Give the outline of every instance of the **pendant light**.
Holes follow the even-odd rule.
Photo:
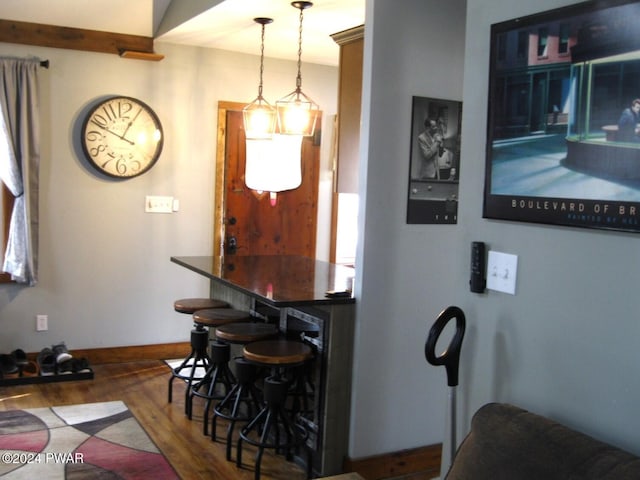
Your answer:
[[[291,93],[276,102],[276,106],[279,130],[281,134],[311,136],[314,134],[316,120],[319,111],[319,107],[313,100],[303,93],[301,88],[302,84],[301,68],[303,20],[303,14],[304,10],[312,6],[313,2],[303,1],[296,1],[291,3],[292,6],[300,10],[297,72],[296,83],[296,89]]]
[[[246,139],[270,139],[275,130],[276,124],[276,111],[274,107],[265,100],[262,93],[263,87],[264,53],[265,26],[273,22],[271,18],[259,17],[254,19],[255,22],[261,25],[261,37],[260,66],[258,95],[251,103],[244,107],[243,112],[243,120]]]
[[[245,183],[248,188],[262,192],[269,192],[271,204],[275,205],[277,192],[295,189],[302,184],[301,163],[301,153],[302,135],[283,135],[275,134],[270,140],[262,139],[247,139],[245,156],[246,160],[245,177]]]

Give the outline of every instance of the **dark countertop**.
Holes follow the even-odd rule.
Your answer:
[[[269,305],[280,307],[311,305],[349,304],[356,302],[351,294],[345,297],[326,297],[326,291],[344,291],[351,288],[355,272],[353,268],[299,256],[228,256],[224,257],[204,256],[182,256],[180,257],[171,257],[171,261],[195,272],[247,294]]]

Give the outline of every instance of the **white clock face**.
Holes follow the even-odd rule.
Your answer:
[[[163,132],[159,119],[150,107],[138,100],[128,97],[114,97],[101,102],[91,110],[85,119],[82,129],[82,147],[87,158],[98,170],[107,175],[119,178],[129,178],[137,176],[149,170],[156,162],[161,152],[163,144]]]

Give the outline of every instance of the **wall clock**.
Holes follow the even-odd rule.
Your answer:
[[[157,115],[147,104],[134,98],[123,96],[114,96],[101,101],[88,112],[84,119],[81,132],[81,142],[84,154],[91,165],[101,172],[111,177],[124,179],[138,176],[146,172],[157,162],[163,147],[163,133],[161,124]]]

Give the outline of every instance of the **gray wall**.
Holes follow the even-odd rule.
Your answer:
[[[259,57],[155,42],[157,51],[166,55],[161,62],[128,60],[112,55],[0,43],[0,55],[50,59],[50,69],[41,69],[42,119],[43,124],[40,210],[40,281],[34,288],[0,284],[0,352],[9,352],[18,347],[33,353],[50,344],[65,341],[70,349],[152,344],[188,341],[191,324],[185,316],[173,312],[173,302],[176,298],[208,295],[208,281],[170,262],[171,255],[205,255],[213,253],[213,222],[218,100],[249,102],[257,93]],[[100,97],[119,94],[137,97],[152,106],[161,119],[165,135],[164,149],[158,163],[146,174],[124,182],[100,179],[83,160],[77,137],[82,115]],[[338,68],[315,65],[303,65],[305,88],[320,105],[325,115],[322,152],[331,150],[331,116],[336,113]],[[273,102],[295,87],[296,62],[265,59],[265,97]],[[173,214],[148,214],[144,212],[145,195],[170,195],[180,200],[180,211]],[[331,185],[329,157],[323,155],[321,195],[327,196]],[[320,220],[319,256],[328,255],[328,230]],[[35,332],[36,314],[49,314],[49,332]],[[330,207],[325,200],[320,209],[328,219]]]
[[[362,154],[362,209],[357,273],[358,311],[350,456],[355,458],[443,441],[447,400],[445,370],[427,365],[423,355],[425,337],[437,314],[449,304],[459,305],[467,315],[468,329],[463,348],[459,393],[460,433],[466,431],[472,413],[486,401],[510,401],[552,417],[638,453],[640,387],[636,381],[640,357],[636,343],[640,337],[637,240],[636,235],[485,220],[481,218],[484,165],[490,23],[567,4],[559,0],[469,0],[466,14],[464,0],[374,0],[367,3]],[[255,96],[255,57],[160,44],[156,48],[168,56],[160,63],[138,62],[107,55],[0,44],[0,54],[50,58],[53,66],[43,74],[45,129],[41,208],[41,282],[34,288],[0,286],[0,352],[19,347],[32,351],[62,339],[74,348],[162,343],[188,339],[188,326],[170,307],[176,297],[207,294],[207,283],[169,262],[170,255],[194,255],[211,252],[215,147],[215,108],[218,99],[245,101]],[[407,225],[405,221],[412,95],[464,100],[459,222],[456,226]],[[119,93],[140,97],[156,108],[168,133],[162,159],[147,175],[117,184],[97,179],[79,160],[73,138],[75,123],[90,101],[102,95]],[[490,292],[478,296],[468,291],[469,243],[482,239],[493,249],[519,255],[517,295]],[[333,113],[338,79],[334,68],[304,67],[305,85],[328,114]],[[272,99],[288,93],[295,69],[294,63],[269,62],[265,69],[265,93]],[[142,213],[146,194],[171,195],[181,199],[181,212],[167,216]],[[35,314],[49,313],[50,332],[35,333]]]
[[[459,305],[467,315],[467,332],[463,347],[458,403],[460,441],[474,411],[488,401],[509,401],[566,423],[640,455],[638,438],[640,391],[638,382],[640,323],[638,318],[640,273],[637,235],[621,233],[488,220],[482,218],[490,28],[490,24],[572,3],[559,0],[467,0],[466,15],[464,0],[445,2],[434,0],[374,0],[367,3],[362,154],[363,166],[361,231],[365,232],[357,256],[358,324],[350,454],[355,458],[438,442],[444,438],[447,399],[445,369],[428,366],[423,355],[425,336],[439,312],[450,304]],[[463,100],[462,152],[458,225],[405,225],[411,103],[412,95]],[[515,296],[489,291],[481,295],[468,292],[470,241],[484,240],[491,249],[519,255],[517,292]]]

